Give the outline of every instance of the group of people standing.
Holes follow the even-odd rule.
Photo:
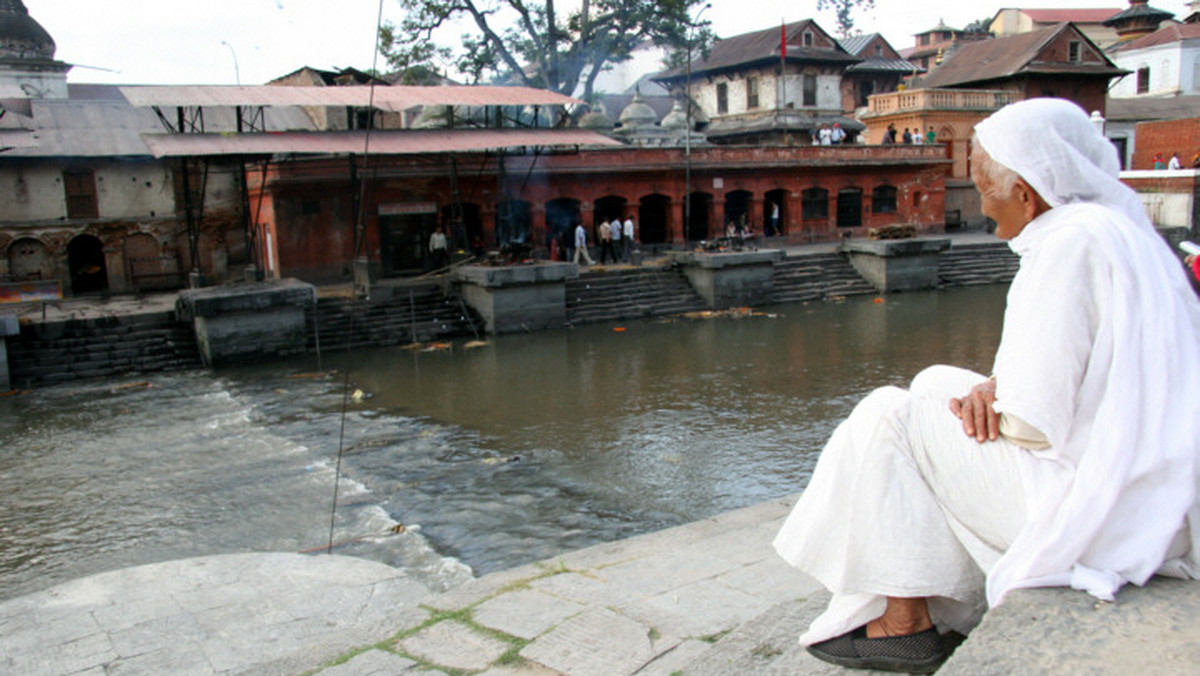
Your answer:
[[[835,145],[843,143],[847,136],[845,130],[841,128],[839,122],[832,125],[824,124],[812,131],[812,140],[814,145]]]
[[[1168,161],[1164,161],[1162,152],[1154,154],[1153,163],[1154,170],[1178,170],[1182,168],[1182,164],[1178,152],[1173,153],[1171,157]],[[1193,157],[1191,165],[1192,168],[1200,168],[1200,153],[1196,153]]]
[[[913,128],[904,128],[903,132],[899,137],[899,143],[919,145],[936,143],[936,133],[931,125],[923,135],[919,127]],[[890,123],[883,137],[883,144],[897,144],[897,128]]]
[[[623,221],[617,217],[609,221],[602,221],[596,226],[600,244],[600,263],[605,264],[610,257],[613,262],[629,261],[634,238],[634,223],[631,218],[627,218]],[[574,254],[572,258],[574,262],[579,263],[581,258],[589,265],[595,264],[588,250],[587,230],[581,222],[577,222],[574,231]]]

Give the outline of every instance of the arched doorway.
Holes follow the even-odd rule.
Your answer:
[[[502,245],[510,243],[526,243],[530,237],[532,222],[532,207],[529,202],[520,200],[497,203],[495,231],[497,245]]]
[[[461,204],[462,217],[460,222],[454,216],[454,205],[443,206],[441,210],[441,221],[444,227],[450,249],[455,250],[466,250],[473,247],[472,243],[482,246],[484,239],[480,205],[465,202]]]
[[[574,226],[582,222],[580,201],[572,198],[557,198],[546,203],[545,210],[547,237],[546,244],[548,248],[552,240],[557,241],[562,250],[565,258],[565,250],[574,247]]]
[[[785,224],[787,220],[786,203],[787,191],[783,189],[776,189],[766,193],[763,208],[764,236],[776,236],[785,234]]]
[[[41,241],[31,238],[21,238],[14,241],[9,247],[7,256],[9,275],[16,281],[26,281],[49,280],[54,278],[55,265],[46,247]]]
[[[751,225],[750,212],[750,202],[752,195],[748,190],[736,190],[727,193],[724,208],[724,218],[722,234],[726,234],[731,224],[737,233],[745,232]]]
[[[628,200],[624,197],[613,195],[608,195],[595,200],[593,207],[594,213],[594,217],[597,222],[606,222],[615,219],[619,219],[623,221],[625,217],[625,207]]]
[[[642,244],[661,244],[667,242],[667,229],[669,218],[670,197],[660,194],[652,194],[640,198],[637,234]]]
[[[689,205],[690,215],[687,220],[685,231],[685,241],[696,241],[708,239],[713,202],[713,197],[710,193],[694,192],[689,195]]]
[[[106,291],[108,287],[107,274],[103,245],[100,239],[93,235],[78,235],[70,241],[67,248],[68,262],[72,293],[76,295]]]
[[[845,188],[838,191],[837,206],[837,227],[860,227],[862,223],[862,190],[858,188]]]
[[[600,224],[609,222],[615,219],[623,221],[625,217],[625,206],[628,200],[622,196],[608,195],[595,200],[593,207],[593,229],[592,234],[594,241],[599,242],[600,238],[598,228]]]
[[[151,289],[168,289],[179,288],[182,284],[177,262],[163,255],[157,239],[151,235],[144,233],[134,233],[126,238],[123,245],[123,257],[127,279],[134,289],[140,291]]]

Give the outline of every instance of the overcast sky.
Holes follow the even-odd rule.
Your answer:
[[[374,63],[374,36],[380,8],[378,0],[204,0],[193,2],[161,0],[23,0],[32,15],[57,41],[56,58],[75,65],[68,78],[73,83],[177,84],[260,84],[306,65],[322,69],[350,67],[369,69]],[[940,18],[956,29],[980,18],[993,16],[1001,6],[1125,9],[1128,0],[1038,0],[1034,3],[927,0],[876,0],[877,8],[869,13],[858,12],[856,27],[864,32],[881,32],[897,50],[913,45],[913,34],[935,26]],[[722,38],[806,18],[815,18],[830,33],[837,31],[832,12],[816,13],[816,0],[712,0],[712,7],[702,15]],[[1150,5],[1183,17],[1189,12],[1186,0],[1152,0]],[[398,22],[401,14],[397,0],[383,0],[383,18]],[[443,36],[449,43],[458,33]],[[559,0],[560,8],[572,0]]]

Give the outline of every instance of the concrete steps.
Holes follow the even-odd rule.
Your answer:
[[[680,313],[705,310],[707,306],[680,272],[675,269],[656,267],[621,270],[586,271],[576,279],[566,281],[566,311],[568,322],[574,324],[663,316]]]
[[[396,291],[389,299],[358,301],[345,298],[319,298],[316,308],[309,311],[309,349],[315,349],[319,339],[321,349],[332,350],[365,347],[380,347],[482,335],[482,320],[455,296],[445,294],[440,283],[428,283]],[[318,331],[313,332],[314,321]]]
[[[201,364],[198,347],[189,327],[176,321],[173,311],[56,322],[22,324],[20,335],[8,338],[8,351],[11,380],[14,387],[27,387],[72,381],[83,378],[110,378],[142,373],[198,368]]]
[[[939,261],[939,281],[942,286],[964,286],[1003,283],[1011,282],[1019,267],[1019,257],[1003,242],[998,241],[994,243],[955,245],[941,254]]]
[[[780,303],[825,299],[841,296],[863,295],[877,293],[874,287],[861,277],[845,257],[836,253],[787,257],[776,265],[773,278],[774,290],[773,302]]]

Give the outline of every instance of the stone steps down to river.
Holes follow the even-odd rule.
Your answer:
[[[344,298],[320,298],[315,309],[309,311],[309,349],[315,349],[318,339],[322,350],[335,350],[359,347],[382,347],[461,337],[482,336],[483,321],[453,294],[444,294],[441,283],[428,283],[397,290],[391,298],[361,301]],[[311,330],[315,311],[319,336]]]
[[[858,274],[845,256],[835,253],[788,257],[776,264],[773,276],[773,302],[780,303],[825,299],[842,296],[862,295],[878,293],[874,287]]]
[[[22,323],[20,335],[8,338],[8,354],[11,380],[15,388],[66,382],[83,378],[106,378],[127,376],[131,374],[196,368],[201,365],[199,350],[190,327],[177,322],[172,311],[72,320],[43,323]]]
[[[624,270],[582,271],[578,278],[566,282],[566,313],[568,322],[574,324],[664,316],[708,309],[706,304],[679,270],[665,268],[647,267]]]
[[[1009,247],[1007,243],[999,242],[994,243],[953,245],[950,249],[941,254],[939,260],[939,281],[941,286],[965,286],[1011,282],[1019,267],[1019,258]]]

